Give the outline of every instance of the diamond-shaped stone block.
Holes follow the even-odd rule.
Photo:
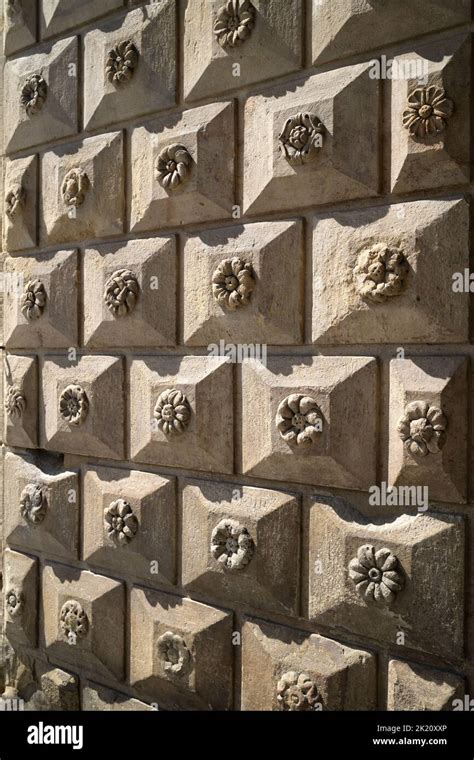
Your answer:
[[[4,27],[3,34],[5,55],[9,56],[28,46],[33,45],[36,41],[37,13],[37,0],[5,0],[3,17],[4,21]]]
[[[6,549],[4,556],[3,587],[5,632],[8,639],[15,643],[32,647],[37,646],[38,596],[38,564],[35,558]]]
[[[5,442],[9,445],[31,448],[35,448],[38,443],[38,369],[36,357],[9,354],[4,357],[3,365],[4,371],[4,416]]]
[[[41,32],[42,38],[47,38],[69,29],[73,28],[92,21],[98,17],[111,11],[122,8],[124,4],[124,0],[101,0],[98,4],[97,0],[82,0],[78,4],[77,0],[42,0],[40,14]]]
[[[37,243],[37,195],[38,157],[34,155],[12,161],[6,161],[4,185],[5,190],[3,240],[5,250],[10,252],[35,247]]]
[[[463,678],[451,673],[392,659],[388,665],[387,709],[393,711],[450,711],[455,708],[456,702],[463,701],[465,687]]]

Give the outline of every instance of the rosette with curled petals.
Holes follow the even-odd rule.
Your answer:
[[[157,643],[158,655],[160,659],[164,664],[164,670],[171,675],[183,675],[192,667],[192,656],[183,637],[170,631],[166,631],[158,639]]]
[[[70,424],[78,426],[83,423],[88,414],[89,406],[88,398],[84,389],[78,385],[68,385],[61,394],[59,406],[61,416]]]
[[[250,35],[255,23],[255,9],[250,0],[229,0],[218,10],[214,25],[213,30],[218,42],[222,48],[233,48],[243,43]]]
[[[185,395],[180,390],[174,389],[165,389],[159,396],[155,405],[154,412],[154,416],[157,421],[158,428],[167,435],[174,435],[184,433],[190,421],[191,415],[191,407]]]
[[[314,681],[305,673],[299,673],[290,671],[283,674],[277,684],[277,700],[281,710],[288,711],[311,711],[317,709],[319,697],[317,687]]]
[[[357,557],[351,560],[349,564],[349,577],[354,583],[358,592],[366,602],[372,602],[389,605],[395,600],[396,594],[404,587],[404,578],[398,558],[386,547],[376,551],[373,545],[365,545],[358,548]]]
[[[323,418],[315,398],[301,394],[291,394],[279,404],[275,421],[278,430],[282,438],[290,445],[307,447],[316,442],[322,432]]]
[[[137,277],[133,272],[127,269],[119,269],[114,272],[106,282],[104,292],[104,300],[107,307],[112,314],[117,317],[125,316],[131,312],[135,307],[140,290]]]
[[[44,519],[47,512],[47,502],[45,490],[41,485],[35,483],[31,483],[26,485],[21,494],[20,499],[20,514],[26,521],[32,524],[40,524]]]
[[[46,292],[43,284],[38,280],[34,280],[28,282],[21,297],[20,303],[20,307],[23,314],[28,321],[33,321],[42,315],[46,302]]]
[[[381,303],[392,297],[401,294],[406,287],[409,270],[408,260],[400,249],[383,244],[377,244],[361,252],[354,270],[354,276],[356,288],[361,298],[376,303]]]
[[[28,116],[30,117],[39,112],[42,108],[46,100],[48,89],[47,83],[39,73],[29,76],[22,88],[20,101]]]
[[[236,521],[231,519],[222,519],[213,530],[211,537],[211,555],[226,568],[230,570],[240,570],[250,563],[253,556],[255,546],[252,538],[249,533],[248,529]]]
[[[121,546],[125,545],[133,539],[138,530],[138,521],[129,503],[123,499],[119,498],[111,503],[104,511],[104,522],[107,534],[114,542]]]
[[[322,146],[322,135],[325,130],[323,125],[316,115],[308,113],[298,113],[287,119],[279,136],[279,140],[284,154],[288,161],[293,164],[302,164],[312,160],[316,157]]]
[[[454,111],[454,104],[446,95],[445,90],[441,87],[433,85],[429,87],[417,88],[409,95],[406,108],[403,114],[403,126],[408,129],[411,135],[421,139],[435,136],[446,129],[448,121]]]
[[[134,43],[130,40],[126,40],[117,44],[109,51],[105,69],[106,75],[109,81],[114,84],[123,84],[131,80],[139,59],[139,53]]]
[[[445,443],[445,433],[447,426],[447,419],[441,409],[424,401],[415,401],[408,404],[405,408],[405,415],[398,421],[397,430],[400,437],[408,451],[414,456],[422,457],[439,452]]]
[[[11,419],[20,419],[22,416],[26,408],[26,399],[22,391],[15,386],[9,386],[5,396],[4,407],[6,412]]]
[[[237,257],[230,259],[226,259],[221,262],[213,273],[212,280],[212,289],[214,297],[221,307],[234,310],[243,306],[249,303],[251,295],[255,287],[255,280],[252,265]]]
[[[163,149],[159,154],[156,166],[156,176],[159,183],[165,190],[174,190],[188,179],[192,162],[192,158],[189,152],[183,145],[177,144],[173,144]]]

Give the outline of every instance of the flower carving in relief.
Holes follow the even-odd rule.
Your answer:
[[[26,201],[26,191],[21,183],[18,183],[9,190],[5,198],[5,211],[7,216],[12,222],[22,214]]]
[[[47,500],[44,487],[39,484],[31,483],[26,485],[21,494],[20,499],[20,514],[24,520],[33,525],[41,523],[45,518],[47,511]]]
[[[33,280],[28,282],[22,295],[20,301],[20,307],[23,314],[28,321],[33,321],[39,318],[43,313],[47,298],[44,286],[39,280]]]
[[[160,394],[155,405],[154,412],[154,416],[157,422],[158,429],[168,435],[178,435],[184,433],[189,424],[191,417],[191,407],[185,394],[179,390],[171,388],[164,391]]]
[[[212,289],[213,295],[220,306],[229,310],[234,310],[246,305],[250,302],[251,295],[256,285],[252,264],[237,257],[224,259],[215,270],[212,276]]]
[[[294,671],[290,671],[283,674],[278,682],[276,691],[277,695],[277,700],[281,710],[288,711],[312,711],[320,708],[319,694],[315,683],[310,676],[304,673],[298,673]]]
[[[8,614],[11,618],[19,617],[22,613],[24,608],[24,600],[23,595],[20,590],[14,588],[10,588],[7,592],[5,596],[5,603]]]
[[[104,292],[104,300],[107,307],[112,314],[116,317],[126,316],[134,310],[139,294],[140,289],[137,277],[130,269],[119,269],[114,272],[106,282]]]
[[[104,524],[108,535],[118,546],[123,546],[129,543],[134,537],[138,530],[138,521],[129,503],[123,499],[119,498],[111,503],[104,511]]]
[[[218,42],[223,49],[234,48],[240,45],[249,38],[254,27],[256,14],[255,9],[250,0],[228,0],[225,4],[219,8],[213,26],[213,30]]]
[[[174,190],[189,179],[192,162],[192,158],[188,150],[182,144],[172,144],[162,149],[159,154],[156,164],[156,177],[160,185],[166,190],[170,191]]]
[[[354,272],[355,287],[361,298],[376,303],[381,303],[392,297],[401,294],[406,287],[409,270],[409,263],[402,251],[397,248],[382,244],[376,244],[360,253]]]
[[[222,519],[215,527],[212,532],[210,549],[212,556],[228,570],[241,570],[248,565],[254,554],[255,546],[247,528],[236,521],[231,519]]]
[[[77,643],[77,640],[85,637],[89,630],[89,620],[87,615],[81,604],[75,600],[68,600],[61,607],[59,618],[59,629],[64,638],[71,644]]]
[[[182,636],[171,631],[167,631],[158,638],[157,643],[158,656],[164,665],[164,670],[171,675],[177,675],[181,676],[187,673],[192,667],[192,656]]]
[[[364,545],[357,550],[357,557],[351,560],[348,568],[349,576],[355,585],[358,593],[367,602],[389,605],[394,601],[397,594],[404,587],[404,577],[399,560],[389,549],[383,548],[376,551],[374,545]]]
[[[453,112],[454,108],[453,101],[447,97],[444,88],[434,85],[427,87],[418,87],[409,94],[406,108],[403,114],[403,126],[409,130],[411,136],[422,139],[433,137],[444,131]]]
[[[28,116],[32,116],[41,110],[47,98],[48,88],[47,84],[43,77],[39,74],[35,74],[28,77],[22,88],[21,92],[20,101]]]
[[[84,203],[87,192],[90,187],[90,181],[86,172],[80,167],[72,168],[65,176],[61,188],[61,192],[65,205],[70,206],[79,207]]]
[[[6,412],[11,419],[16,420],[21,418],[26,408],[26,399],[22,391],[17,387],[12,385],[9,386],[5,396],[4,405]]]
[[[415,457],[422,457],[439,452],[445,443],[448,420],[440,408],[422,400],[418,400],[409,403],[405,406],[404,414],[398,422],[397,429],[400,437],[408,451]]]
[[[84,389],[80,386],[75,384],[71,384],[64,389],[60,396],[59,409],[61,415],[69,424],[77,426],[83,423],[87,416],[89,408],[89,404],[87,395]]]
[[[321,411],[315,399],[303,394],[291,394],[279,404],[276,416],[275,423],[282,439],[291,446],[300,447],[308,447],[318,441],[323,429],[323,419]]]
[[[300,112],[287,119],[279,136],[279,140],[283,154],[288,161],[292,164],[299,165],[312,161],[318,154],[322,146],[325,129],[315,114]]]
[[[117,44],[109,51],[107,59],[105,71],[108,81],[116,85],[124,84],[132,79],[134,72],[139,60],[139,52],[134,43],[130,40],[126,40]]]

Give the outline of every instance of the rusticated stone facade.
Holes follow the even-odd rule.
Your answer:
[[[471,153],[471,0],[3,0],[2,307],[3,606],[5,693],[23,698],[32,710],[450,710],[474,690],[472,405],[473,337],[470,307]]]

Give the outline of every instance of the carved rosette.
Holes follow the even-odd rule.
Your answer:
[[[408,261],[400,249],[383,244],[377,244],[361,252],[354,270],[355,287],[362,299],[377,303],[381,303],[392,297],[401,294],[406,287],[409,270]]]
[[[280,403],[276,414],[275,423],[282,439],[291,446],[300,447],[308,447],[318,441],[323,429],[323,419],[321,411],[315,399],[301,394],[291,394]]]
[[[90,182],[87,174],[81,167],[77,167],[70,170],[65,176],[61,188],[61,192],[65,205],[70,206],[79,207],[84,203],[87,192],[90,187]]]
[[[189,424],[191,417],[191,407],[187,398],[182,392],[176,389],[165,389],[159,396],[155,405],[154,412],[154,418],[156,419],[158,428],[167,435],[175,435],[184,433]]]
[[[17,386],[9,386],[6,392],[4,403],[4,407],[8,416],[13,420],[20,420],[26,408],[26,399],[22,391]]]
[[[311,113],[304,113],[300,112],[287,119],[279,136],[279,140],[283,154],[288,161],[292,164],[299,165],[307,163],[316,158],[322,145],[325,128],[316,115]]]
[[[70,384],[63,391],[60,398],[59,409],[61,415],[69,424],[77,426],[82,424],[85,420],[87,416],[89,408],[89,404],[87,395],[84,389],[78,385]]]
[[[399,560],[387,547],[376,551],[373,545],[364,545],[357,550],[357,557],[350,561],[348,569],[349,577],[354,583],[359,594],[365,602],[389,605],[393,603],[397,594],[404,587],[404,577]]]
[[[156,177],[160,185],[166,190],[172,191],[188,180],[192,162],[192,158],[188,150],[182,144],[173,144],[162,149],[159,154],[156,165]]]
[[[283,674],[277,684],[276,692],[277,694],[277,700],[281,710],[286,711],[312,711],[318,709],[320,704],[317,686],[310,676],[304,673],[298,673],[294,671],[290,671]]]
[[[20,306],[22,313],[29,322],[33,321],[41,317],[45,307],[47,298],[44,286],[39,280],[33,280],[28,282],[22,295],[20,301]]]
[[[59,629],[61,634],[69,643],[74,644],[80,639],[85,638],[89,630],[89,622],[87,614],[80,603],[75,600],[67,600],[61,608],[59,618]]]
[[[138,530],[138,521],[129,503],[123,499],[119,498],[111,503],[104,511],[104,524],[108,537],[112,539],[117,545],[123,546],[129,543],[134,537]]]
[[[446,95],[445,90],[441,87],[433,85],[429,87],[421,87],[414,90],[409,95],[406,108],[403,114],[403,126],[408,130],[413,138],[425,139],[436,136],[445,130],[454,109],[454,104]]]
[[[12,222],[21,215],[24,209],[26,201],[26,191],[20,182],[9,190],[5,198],[5,212],[7,216]]]
[[[212,291],[214,297],[221,307],[231,310],[237,309],[248,304],[256,284],[252,265],[237,257],[223,260],[217,267],[212,276]]]
[[[192,666],[192,656],[182,636],[169,631],[167,631],[158,638],[157,644],[158,656],[164,665],[164,669],[168,674],[182,676],[189,672]]]
[[[36,74],[28,77],[22,88],[21,92],[20,101],[28,116],[32,116],[41,110],[46,100],[48,91],[48,87],[46,82],[40,74]]]
[[[135,274],[130,269],[119,269],[114,272],[106,282],[104,292],[104,300],[107,307],[112,314],[116,317],[125,316],[134,310],[140,291],[138,280]]]
[[[139,60],[139,52],[134,43],[130,40],[126,40],[117,44],[109,51],[105,71],[108,81],[116,85],[125,84],[131,80]]]
[[[5,604],[8,615],[13,619],[21,616],[24,608],[24,600],[23,595],[20,590],[14,588],[10,588],[7,592],[5,596]]]
[[[23,519],[32,525],[36,525],[42,522],[45,518],[47,511],[47,500],[45,490],[43,486],[39,484],[32,483],[25,486],[20,497],[20,513]]]
[[[415,457],[422,457],[432,454],[439,453],[445,442],[446,438],[447,419],[439,407],[432,405],[425,401],[419,400],[406,404],[404,416],[398,421],[397,430],[400,437],[408,451]]]
[[[249,564],[254,554],[255,546],[253,540],[246,527],[234,520],[230,519],[222,519],[212,531],[210,549],[212,556],[228,570],[241,570]]]
[[[218,42],[223,49],[234,48],[241,44],[250,37],[255,24],[255,9],[250,0],[229,0],[218,11],[214,23],[213,30]]]

